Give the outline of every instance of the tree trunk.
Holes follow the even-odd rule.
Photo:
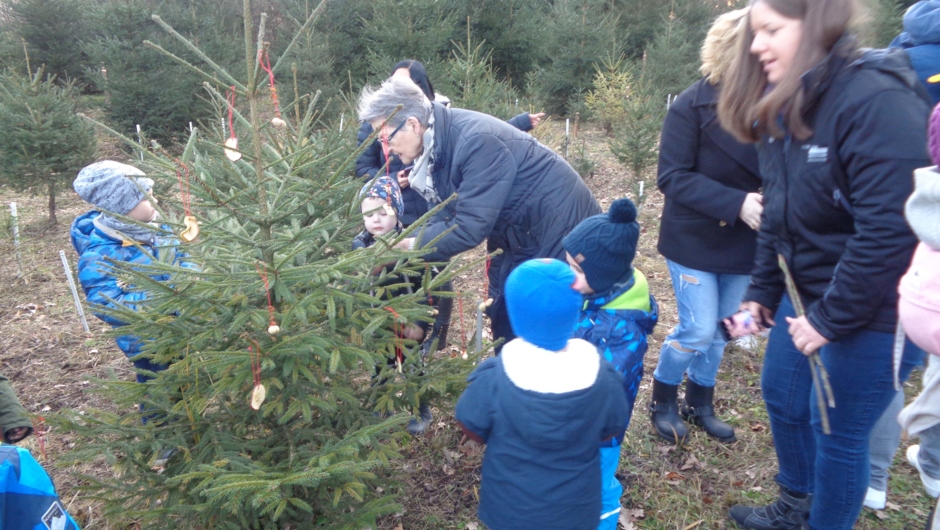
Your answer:
[[[57,221],[55,209],[56,208],[55,199],[55,185],[54,181],[50,181],[48,185],[49,195],[49,201],[48,205],[49,217],[50,225],[56,225]]]

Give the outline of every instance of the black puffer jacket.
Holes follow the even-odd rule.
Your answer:
[[[531,136],[492,116],[468,110],[447,108],[434,103],[435,124],[432,177],[435,189],[442,199],[457,193],[458,198],[448,204],[421,232],[418,243],[430,241],[452,227],[457,227],[433,245],[437,249],[426,256],[428,261],[443,261],[475,247],[486,238],[488,250],[503,249],[503,253],[493,259],[489,274],[490,296],[498,300],[503,281],[514,267],[525,260],[537,257],[565,258],[561,239],[582,220],[601,211],[590,191],[577,173],[563,158]]]
[[[680,94],[670,107],[663,125],[660,146],[657,185],[666,197],[661,219],[658,250],[665,258],[689,268],[713,273],[746,275],[753,266],[757,233],[737,217],[748,192],[757,192],[761,185],[756,148],[751,144],[742,144],[722,128],[716,118],[717,88],[702,78]]]
[[[777,261],[778,252],[786,259],[807,309],[808,319],[816,330],[832,342],[861,328],[890,333],[896,328],[897,284],[909,263],[917,241],[905,221],[903,207],[913,188],[912,171],[931,164],[925,147],[929,104],[903,50],[857,52],[843,40],[829,57],[802,77],[806,93],[804,116],[813,133],[807,140],[765,138],[759,147],[760,168],[764,181],[764,208],[756,262],[747,298],[774,309],[786,288]]]

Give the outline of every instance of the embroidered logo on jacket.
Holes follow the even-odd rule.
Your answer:
[[[813,145],[802,146],[807,150],[807,163],[826,163],[828,156],[828,147]]]

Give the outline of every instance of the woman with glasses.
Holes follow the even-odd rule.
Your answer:
[[[419,86],[409,79],[393,75],[377,89],[365,87],[359,101],[359,118],[377,130],[384,149],[399,158],[404,166],[413,165],[408,184],[432,205],[457,194],[416,236],[403,242],[409,248],[419,248],[439,237],[429,248],[425,258],[429,261],[445,261],[486,241],[488,252],[502,250],[489,265],[489,296],[494,301],[487,310],[491,319],[493,338],[510,340],[514,337],[501,296],[503,282],[513,268],[526,260],[539,257],[564,258],[562,238],[583,219],[601,211],[583,180],[561,156],[506,122],[482,113],[432,103]]]

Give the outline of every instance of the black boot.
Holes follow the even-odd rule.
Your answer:
[[[729,511],[729,517],[741,528],[755,530],[805,530],[809,528],[807,520],[812,502],[813,495],[791,491],[780,485],[780,496],[777,501],[769,505],[761,507],[751,507],[739,505],[732,506]]]
[[[691,379],[687,379],[685,398],[680,409],[680,413],[685,420],[702,427],[708,435],[722,442],[730,443],[736,441],[735,431],[732,427],[715,416],[713,404],[714,387],[705,387],[694,383]]]
[[[653,393],[650,405],[651,420],[658,435],[666,441],[679,445],[685,441],[688,433],[687,428],[678,414],[678,405],[677,401],[678,385],[668,385],[653,378]]]

